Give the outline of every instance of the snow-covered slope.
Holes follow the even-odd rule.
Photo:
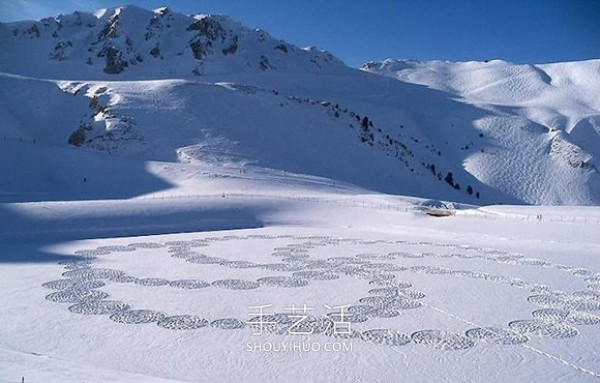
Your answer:
[[[418,64],[408,71],[430,79],[416,84],[347,67],[325,52],[297,48],[219,16],[186,17],[164,9],[149,11],[130,6],[89,14],[79,13],[41,21],[0,25],[0,328],[0,382],[230,382],[300,381],[363,382],[465,381],[592,382],[600,378],[600,271],[598,267],[600,208],[584,206],[471,206],[496,202],[597,204],[600,200],[597,171],[596,62],[562,64],[535,70],[503,63],[473,63],[473,68],[492,68],[478,78],[473,73],[457,78],[461,64]],[[424,75],[436,65],[456,74],[438,77]],[[397,72],[372,63],[370,70],[396,77]],[[557,84],[545,86],[543,72]]]
[[[486,111],[486,115],[470,121],[461,118],[449,119],[450,124],[468,124],[474,126],[493,144],[479,152],[465,147],[464,168],[483,182],[507,193],[533,203],[575,204],[585,201],[597,203],[600,187],[598,163],[600,152],[600,100],[597,96],[600,88],[600,60],[539,65],[516,65],[502,61],[453,63],[439,61],[427,62],[387,60],[364,64],[363,70],[446,92],[465,104],[474,105]]]
[[[0,112],[5,122],[0,129],[5,149],[0,152],[4,170],[3,194],[10,200],[30,200],[24,192],[43,194],[46,199],[95,198],[138,195],[184,185],[194,179],[198,166],[227,167],[239,176],[264,170],[324,178],[332,185],[352,184],[364,190],[472,203],[600,204],[600,179],[596,165],[598,133],[598,102],[593,99],[594,84],[599,82],[596,61],[560,65],[551,74],[563,86],[551,85],[544,68],[497,63],[459,64],[369,63],[366,70],[401,78],[403,82],[349,68],[333,56],[313,48],[302,49],[243,26],[227,17],[210,15],[184,16],[163,7],[154,11],[128,6],[88,14],[78,12],[34,22],[0,24],[0,86]],[[181,168],[188,176],[173,179],[173,173],[143,170],[145,161],[190,164]],[[135,191],[110,179],[137,177]],[[101,186],[91,189],[86,180],[98,180]],[[410,85],[404,77],[416,76]]]

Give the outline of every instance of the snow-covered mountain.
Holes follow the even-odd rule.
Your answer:
[[[516,65],[502,61],[452,63],[439,61],[427,62],[393,60],[365,63],[360,69],[444,92],[463,103],[475,106],[485,112],[475,118],[461,114],[461,110],[449,111],[445,126],[455,138],[455,126],[467,125],[480,131],[480,135],[488,139],[489,145],[479,150],[469,143],[460,149],[466,152],[462,157],[464,169],[482,182],[531,203],[556,204],[598,203],[600,187],[599,178],[600,134],[600,60],[534,65]]]
[[[282,175],[283,182],[318,182],[338,188],[359,187],[364,191],[390,193],[473,203],[600,204],[600,177],[597,165],[600,137],[600,102],[594,95],[600,84],[600,61],[532,66],[518,66],[502,62],[453,64],[392,61],[365,64],[362,71],[350,68],[329,53],[312,48],[302,49],[219,15],[184,16],[165,8],[150,11],[128,5],[91,14],[78,12],[39,21],[0,24],[0,114],[4,122],[1,127],[0,178],[4,200],[122,198],[176,188],[193,193],[194,188],[206,187],[205,169],[227,169],[228,178],[252,178],[265,173]]]
[[[10,45],[10,50],[3,55],[3,70],[32,76],[63,77],[68,74],[71,79],[114,78],[114,74],[122,74],[119,78],[138,79],[177,78],[219,73],[268,71],[280,69],[304,71],[317,71],[322,68],[344,67],[342,63],[330,54],[312,48],[300,49],[272,37],[264,31],[250,29],[225,16],[198,14],[191,17],[176,13],[165,7],[150,11],[131,5],[112,9],[102,9],[93,14],[80,12],[43,19],[38,22],[3,24],[0,30],[4,47]]]
[[[324,51],[299,48],[221,16],[185,16],[163,8],[151,11],[130,6],[82,14],[0,25],[0,382],[91,382],[156,383],[262,381],[306,382],[523,381],[531,382],[597,382],[600,375],[600,271],[598,266],[600,214],[599,206],[471,206],[498,203],[563,204],[599,204],[600,60],[536,66],[520,66],[503,62],[463,63],[387,61],[353,69]]]

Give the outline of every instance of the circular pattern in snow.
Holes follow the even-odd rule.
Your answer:
[[[210,326],[223,329],[239,329],[245,327],[245,323],[235,318],[226,318],[222,319],[219,319],[215,320],[210,323]]]
[[[349,306],[344,310],[347,312],[353,314],[363,315],[367,315],[372,312],[376,311],[378,308],[374,306],[368,305],[352,305],[354,306]]]
[[[111,245],[107,246],[101,246],[97,247],[97,250],[101,251],[116,252],[124,252],[133,251],[137,250],[133,247],[126,246],[120,245]]]
[[[87,302],[91,301],[100,300],[108,297],[109,295],[104,292],[96,290],[80,289],[68,289],[52,293],[46,296],[46,299],[54,302],[63,303],[74,303]]]
[[[596,284],[592,284],[588,285],[588,288],[594,292],[600,292],[600,283],[594,283]]]
[[[414,299],[422,299],[426,297],[426,294],[420,291],[412,289],[407,289],[400,291],[400,294],[409,298]]]
[[[119,301],[105,300],[97,300],[73,305],[69,307],[70,311],[75,313],[87,315],[106,315],[116,313],[122,311],[127,310],[131,307],[124,303]]]
[[[262,264],[257,266],[259,267],[267,270],[274,271],[290,271],[290,272],[303,270],[302,269],[302,267],[298,265],[292,265],[288,263],[276,263],[272,264]]]
[[[395,280],[394,283],[394,288],[402,290],[410,288],[413,286],[411,282],[405,281]]]
[[[92,261],[90,260],[79,260],[77,261],[65,261],[59,262],[59,265],[63,265],[65,269],[70,270],[89,268],[91,268]]]
[[[347,267],[342,267],[338,268],[338,270],[344,272],[347,276],[362,279],[372,279],[376,277],[377,276],[376,272],[367,270],[360,268],[356,268],[349,266],[345,266]]]
[[[82,257],[94,258],[95,256],[104,255],[110,254],[110,251],[104,250],[93,249],[90,249],[86,250],[79,250],[74,252],[75,255]]]
[[[394,284],[393,281],[388,280],[384,279],[373,279],[369,281],[369,284],[372,285],[386,287],[393,287]]]
[[[588,276],[592,273],[589,270],[581,268],[571,269],[571,273],[576,276]]]
[[[111,315],[110,318],[112,320],[119,323],[132,324],[141,324],[155,322],[163,320],[167,316],[163,313],[158,311],[150,310],[126,310]]]
[[[506,345],[515,345],[524,343],[528,341],[529,337],[523,334],[506,329],[490,327],[486,327],[484,328],[476,328],[466,331],[466,336],[471,339],[491,342],[494,343]]]
[[[527,298],[528,302],[532,303],[541,307],[550,308],[564,308],[568,301],[563,297],[553,295],[541,294],[539,295],[534,295]]]
[[[533,266],[544,266],[549,265],[548,262],[535,258],[524,258],[524,257],[517,260],[516,263],[520,265]]]
[[[393,297],[381,296],[370,296],[368,297],[361,298],[360,297],[359,302],[365,305],[379,307],[391,305],[394,301],[395,300]]]
[[[68,271],[61,274],[66,277],[80,279],[104,279],[115,278],[126,274],[122,271],[113,269],[97,268],[92,268],[88,269],[80,269]]]
[[[138,279],[138,278],[131,276],[126,275],[124,274],[120,274],[122,275],[118,275],[111,277],[109,277],[108,280],[118,283],[135,283]]]
[[[382,307],[368,313],[368,317],[379,318],[390,318],[395,317],[400,315],[400,314],[399,310],[394,307]]]
[[[536,335],[544,337],[557,338],[570,338],[575,336],[579,333],[577,329],[564,323],[548,323],[537,320],[517,320],[509,323],[509,327],[515,332],[526,335]]]
[[[294,277],[302,279],[325,280],[331,280],[338,279],[339,275],[330,272],[310,270],[304,270],[302,271],[294,272],[293,275]]]
[[[142,286],[163,286],[169,284],[169,281],[165,279],[161,278],[144,278],[142,279],[136,279],[135,283]]]
[[[373,275],[373,279],[376,280],[384,280],[389,281],[393,279],[395,279],[395,275],[391,273],[377,273]]]
[[[369,290],[368,293],[374,295],[393,296],[397,296],[399,292],[398,293],[398,288],[390,287],[385,287],[383,288],[377,288]],[[411,287],[409,283],[407,287]]]
[[[255,289],[261,286],[258,282],[236,279],[225,279],[223,280],[216,280],[211,284],[216,287],[234,290],[244,290]]]
[[[162,248],[165,246],[164,245],[159,243],[153,242],[142,242],[138,243],[133,243],[128,245],[128,247],[132,247],[138,249],[149,249]]]
[[[365,253],[363,254],[359,254],[355,255],[355,257],[363,259],[374,260],[392,260],[396,258],[395,255],[391,254],[385,254],[369,253]]]
[[[569,313],[566,311],[559,309],[555,309],[550,308],[544,309],[536,310],[532,312],[532,316],[536,319],[549,323],[559,323],[564,321],[567,317]]]
[[[352,328],[348,329],[347,327],[339,327],[335,328],[332,322],[325,331],[324,334],[331,337],[342,339],[353,339],[358,338],[359,340],[362,336],[361,332]]]
[[[183,251],[177,251],[179,252],[175,252],[171,253],[171,257],[176,258],[187,260],[195,257],[198,258],[203,258],[207,257],[205,255],[197,254],[193,252]],[[195,262],[190,262],[193,263]]]
[[[399,298],[394,300],[390,306],[394,309],[399,310],[407,310],[416,309],[422,307],[423,305],[422,303],[416,300],[412,299],[407,299]]]
[[[564,339],[577,335],[577,329],[571,326],[600,324],[600,316],[588,313],[600,310],[600,274],[594,274],[586,269],[550,263],[543,260],[492,249],[484,249],[471,246],[414,241],[381,241],[316,237],[250,235],[246,236],[223,236],[165,243],[142,242],[126,245],[101,246],[95,249],[77,251],[78,258],[58,262],[68,270],[63,274],[67,279],[45,282],[43,287],[58,291],[47,296],[50,301],[75,303],[68,308],[71,312],[90,315],[112,314],[113,321],[127,323],[144,323],[156,321],[160,327],[172,329],[192,329],[209,325],[219,328],[242,328],[247,323],[235,318],[219,319],[210,324],[206,319],[190,315],[169,316],[150,310],[132,310],[124,302],[104,300],[108,295],[96,289],[110,282],[135,283],[141,286],[161,286],[166,284],[179,289],[202,289],[211,286],[236,290],[256,289],[262,285],[278,287],[301,287],[313,280],[327,281],[337,279],[344,274],[366,280],[373,287],[368,291],[371,296],[360,299],[360,304],[347,307],[344,322],[364,322],[372,318],[390,318],[400,315],[401,311],[424,306],[417,300],[425,297],[424,293],[410,288],[412,283],[395,280],[398,272],[407,272],[478,279],[529,290],[532,294],[527,301],[542,307],[532,313],[534,320],[510,322],[508,329],[488,327],[470,329],[463,335],[435,330],[417,331],[411,336],[391,330],[377,329],[336,335],[342,338],[362,338],[369,342],[391,346],[407,344],[410,340],[428,347],[440,349],[459,349],[471,347],[474,340],[502,344],[518,344],[528,341],[530,334]],[[166,247],[160,252],[193,264],[242,269],[255,267],[292,274],[284,276],[266,276],[255,281],[236,279],[217,280],[212,283],[191,279],[170,281],[162,278],[136,278],[118,270],[92,267],[95,258],[109,253],[138,251],[142,255],[159,254],[155,249]],[[514,265],[548,268],[565,271],[588,282],[588,290],[568,294],[542,284],[529,283],[520,279],[473,270],[453,270],[418,261],[431,258],[460,258],[467,262],[471,259]],[[266,253],[278,257],[276,263],[261,264],[235,259],[229,260],[196,252],[194,247],[207,247],[220,241],[258,239],[266,240],[275,238],[286,238],[305,242],[289,244]],[[284,314],[265,315],[261,320],[275,322],[265,330],[278,334],[286,333],[294,325],[290,332],[319,332],[333,335],[333,324],[342,320],[337,311],[322,317],[307,317],[298,323]],[[349,256],[336,256],[325,259],[311,257],[311,248],[345,244],[353,246],[366,246],[379,243],[445,248],[443,255],[427,248],[425,252],[367,252]],[[397,258],[406,258],[405,265],[394,263]],[[256,324],[248,323],[254,329]]]
[[[178,240],[180,241],[173,241],[165,242],[166,247],[167,246],[176,247],[180,246],[184,247],[190,245],[190,241],[184,241]]]
[[[373,329],[362,332],[362,339],[369,342],[381,345],[392,346],[402,346],[407,344],[411,342],[411,337],[407,334],[397,331],[389,329]]]
[[[87,269],[91,268],[91,265],[86,264],[82,264],[73,263],[66,265],[64,267],[65,270],[72,270]]]
[[[181,289],[198,289],[205,288],[211,286],[211,284],[210,283],[198,280],[175,280],[177,281],[172,281],[168,284],[172,287],[178,288]]]
[[[279,276],[272,276],[268,277],[258,278],[257,282],[262,285],[267,285],[286,288],[301,287],[308,285],[308,281],[303,279],[293,277]]]
[[[417,344],[430,348],[442,350],[461,350],[473,347],[475,343],[472,339],[457,333],[439,330],[424,330],[422,331],[417,331],[411,335],[411,339]]]
[[[242,261],[222,261],[224,262],[220,262],[220,265],[231,268],[241,268],[239,269],[248,268],[253,268],[258,266],[258,264],[252,262]]]
[[[85,290],[88,289],[90,290],[99,288],[105,285],[105,283],[99,280],[90,280],[68,279],[61,279],[43,283],[42,286],[49,289],[56,290],[63,290],[72,288],[75,289],[81,289]]]
[[[177,330],[189,330],[196,329],[208,326],[209,324],[208,320],[201,318],[197,316],[187,315],[178,315],[176,316],[170,316],[158,321],[157,325],[164,328],[168,329]]]
[[[600,324],[600,316],[599,316],[585,312],[571,311],[566,318],[566,323],[573,325],[593,325]]]
[[[441,267],[433,267],[429,266],[424,272],[425,272],[428,274],[440,275],[449,274],[453,274],[453,270],[447,268]]]
[[[408,270],[408,267],[400,265],[387,263],[377,263],[373,264],[368,264],[361,267],[366,268],[376,271],[385,272],[393,272],[404,271]]]
[[[423,258],[426,257],[422,254],[418,253],[401,253],[397,252],[399,253],[392,253],[392,255],[393,255],[404,258],[413,259]]]
[[[225,261],[224,259],[202,255],[193,255],[189,257],[186,257],[186,261],[190,263],[199,264],[219,264]]]
[[[572,293],[573,296],[580,298],[588,299],[596,301],[600,301],[600,292],[590,291],[577,291]]]
[[[293,265],[293,263],[298,263],[307,262],[307,260],[311,257],[307,254],[291,254],[286,257],[281,259],[282,261],[291,265]]]

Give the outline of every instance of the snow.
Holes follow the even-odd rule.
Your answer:
[[[381,200],[338,199],[333,203],[295,199],[215,197],[198,200],[183,199],[19,204],[12,207],[13,229],[2,232],[1,300],[4,325],[0,331],[2,364],[0,379],[12,381],[23,375],[32,381],[56,381],[70,379],[93,381],[175,381],[230,380],[242,375],[251,382],[278,377],[287,381],[312,381],[327,377],[332,381],[358,381],[471,380],[596,381],[600,367],[595,357],[599,344],[597,325],[600,319],[595,313],[600,305],[596,293],[599,214],[595,207],[574,213],[585,221],[570,221],[569,209],[506,207],[446,218],[427,217],[418,212],[410,199],[385,209]],[[399,286],[401,294],[409,294],[408,302],[419,307],[398,310],[391,319],[374,315],[365,322],[353,323],[351,328],[369,335],[369,330],[391,329],[411,338],[397,338],[395,346],[382,345],[359,339],[343,339],[344,344],[352,344],[352,351],[247,352],[248,343],[308,342],[323,345],[338,338],[322,335],[255,335],[250,327],[227,330],[208,325],[188,330],[172,330],[152,322],[143,324],[124,324],[119,321],[140,320],[136,310],[154,310],[160,316],[186,315],[212,322],[228,317],[244,321],[252,317],[250,306],[271,304],[276,313],[289,306],[306,304],[315,310],[310,313],[317,318],[329,312],[323,305],[374,303],[384,291],[375,288]],[[49,281],[81,278],[85,281],[105,283],[93,291],[109,294],[103,299],[122,302],[130,307],[130,316],[78,315],[77,299],[92,303],[95,298],[69,298]],[[270,276],[292,277],[299,270],[322,270],[325,265],[336,280],[301,279],[297,288],[259,283],[248,290],[229,290],[224,280],[260,281]],[[513,328],[499,341],[477,339],[477,327]],[[191,233],[125,237],[130,234],[153,233],[150,223],[163,224],[161,233],[179,233],[190,228]],[[527,334],[522,321],[548,327],[546,335]],[[104,237],[99,229],[111,223],[119,235],[106,231],[109,238],[73,241],[67,238]],[[211,283],[195,289],[180,289],[181,279]],[[442,331],[445,341],[441,344],[424,341],[435,334],[424,330]],[[78,232],[70,232],[79,217],[86,217],[92,224],[78,224]],[[161,207],[181,217],[171,221],[162,216]],[[116,282],[126,275],[136,278],[137,283]],[[570,319],[558,320],[561,310],[571,313]],[[228,211],[237,204],[249,213]],[[209,224],[220,218],[218,231]],[[81,250],[98,248],[103,251],[89,253]],[[68,299],[71,303],[56,303],[55,299]],[[34,226],[19,224],[13,216]],[[287,264],[291,271],[279,269]],[[48,230],[59,225],[63,230]]]
[[[0,80],[9,91],[2,93],[6,135],[36,138],[37,143],[62,143],[79,127],[90,126],[86,146],[122,155],[162,161],[205,156],[207,161],[245,164],[345,181],[373,191],[480,204],[598,205],[600,198],[600,175],[597,164],[600,108],[596,95],[600,79],[599,60],[538,65],[516,65],[503,61],[454,63],[389,60],[364,64],[362,71],[346,67],[339,59],[314,47],[302,49],[275,38],[264,31],[250,29],[225,16],[199,14],[190,17],[165,9],[151,11],[128,5],[99,14],[77,13],[31,22],[1,24],[0,39],[7,48],[0,52]],[[36,114],[25,113],[22,99],[36,101]],[[448,173],[453,174],[454,186],[443,181]],[[75,97],[60,94],[52,84]],[[61,132],[42,128],[48,123]],[[164,130],[176,132],[165,139]],[[364,117],[370,122],[363,131]]]
[[[600,78],[600,60],[536,65],[517,65],[502,61],[452,63],[439,61],[421,62],[410,60],[387,60],[364,64],[363,70],[395,78],[404,82],[422,85],[451,94],[465,103],[489,111],[492,115],[473,119],[472,124],[495,143],[492,147],[485,148],[479,153],[472,153],[464,159],[465,170],[483,182],[521,199],[537,204],[559,204],[576,205],[595,200],[594,194],[599,190],[597,161],[600,132],[596,127],[600,108],[596,95]],[[561,146],[570,148],[565,151],[555,151],[558,139]],[[573,159],[573,152],[578,153],[577,159]],[[591,186],[579,188],[582,183]]]
[[[597,166],[600,117],[596,88],[600,82],[599,61],[518,66],[502,61],[458,63],[386,60],[355,70],[318,48],[298,48],[223,16],[197,14],[188,18],[165,7],[151,11],[128,6],[0,26],[0,136],[0,382],[106,382],[275,381],[491,381],[595,381],[599,378],[600,272],[597,259],[600,249],[600,185]],[[310,308],[300,328],[315,332],[310,335],[290,334],[291,306]],[[338,305],[351,306],[351,333],[336,333],[329,327],[340,320]],[[127,63],[120,73],[107,73],[106,49],[115,48]],[[256,306],[268,305],[270,326],[257,335]],[[197,59],[189,43],[195,40],[213,51]],[[427,216],[429,209],[449,211],[446,217]],[[443,180],[451,171],[454,186]]]

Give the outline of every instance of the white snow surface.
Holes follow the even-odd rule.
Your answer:
[[[600,147],[599,60],[541,65],[516,65],[501,61],[459,63],[400,61],[391,60],[363,65],[363,71],[347,67],[334,56],[313,47],[302,49],[270,36],[264,31],[250,29],[225,16],[207,15],[184,16],[164,7],[151,11],[128,5],[95,13],[78,12],[37,21],[0,24],[0,86],[0,107],[2,143],[1,166],[20,170],[0,172],[4,194],[42,192],[60,200],[66,192],[82,198],[80,187],[65,179],[68,175],[96,179],[123,169],[124,177],[142,177],[116,164],[114,157],[135,157],[141,161],[198,162],[274,169],[282,172],[323,177],[372,191],[481,204],[599,205],[600,199],[600,175],[597,162]],[[66,150],[68,138],[80,127],[84,132],[79,151]],[[41,158],[52,144],[53,158]],[[58,188],[36,181],[45,178]]]
[[[440,61],[389,60],[366,63],[361,69],[405,82],[424,86],[447,93],[461,102],[486,111],[485,115],[472,118],[470,122],[491,144],[479,152],[471,150],[462,160],[465,170],[483,182],[520,199],[535,204],[597,204],[599,185],[597,159],[600,154],[600,102],[597,96],[600,85],[600,60],[533,65],[517,65],[499,60],[457,63]],[[466,121],[456,120],[451,126],[458,126]]]
[[[600,305],[598,264],[600,216],[597,208],[505,207],[459,210],[455,216],[441,218],[427,217],[418,211],[419,201],[355,195],[348,197],[325,192],[302,199],[294,195],[296,188],[276,196],[214,196],[116,201],[26,203],[3,205],[0,283],[3,325],[0,329],[0,381],[64,382],[68,381],[167,382],[233,381],[243,376],[245,381],[409,382],[414,381],[565,381],[595,381],[600,377],[599,348]],[[322,332],[326,314],[338,312],[325,306],[347,305],[353,312],[350,338]],[[309,308],[305,330],[315,331],[310,335],[289,334],[291,306]],[[247,322],[258,314],[252,306],[269,305],[264,314],[285,314],[264,319],[278,324],[261,334]],[[223,330],[223,323],[243,327]]]
[[[416,382],[597,381],[600,377],[600,213],[599,202],[598,171],[598,61],[522,66],[502,62],[464,63],[393,61],[366,64],[362,71],[349,68],[326,52],[298,48],[219,15],[182,16],[164,7],[151,11],[129,6],[29,22],[0,24],[0,321],[0,382],[158,382]],[[128,63],[120,73],[105,73],[110,49]],[[266,326],[259,335],[256,306],[265,305]],[[349,327],[333,330],[341,320],[337,306],[344,306]],[[458,189],[443,181],[449,171]],[[425,213],[442,211],[451,215],[436,218]]]

